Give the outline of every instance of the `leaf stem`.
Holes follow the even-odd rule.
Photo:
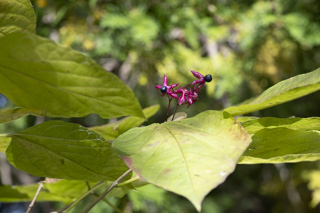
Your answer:
[[[119,180],[120,181],[131,172],[133,171],[130,169],[128,170],[124,173],[108,187],[108,189],[104,192],[93,202],[83,211],[83,213],[87,213],[88,212],[102,199],[115,187],[119,184]]]
[[[169,111],[172,99],[172,97],[168,96],[168,100],[169,100],[167,111],[166,118],[166,122],[167,122],[169,115]]]
[[[176,107],[172,118],[171,121],[173,121],[177,110],[179,106],[178,102]]]
[[[0,134],[0,137],[11,137],[13,135],[11,134]]]
[[[133,182],[137,180],[139,180],[139,178],[137,177],[133,178],[132,178],[117,185],[117,187],[121,187]]]

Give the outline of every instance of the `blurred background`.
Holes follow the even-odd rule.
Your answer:
[[[235,1],[225,0],[78,0],[32,0],[37,18],[37,34],[54,40],[62,45],[76,49],[90,56],[108,71],[116,75],[133,90],[143,108],[157,104],[161,106],[160,111],[147,121],[145,125],[165,120],[168,99],[160,97],[159,91],[154,88],[154,84],[162,84],[164,73],[168,76],[168,84],[178,83],[184,85],[192,82],[194,78],[189,70],[195,70],[205,75],[210,73],[213,77],[213,81],[205,85],[199,94],[199,101],[189,108],[182,106],[178,111],[188,112],[188,118],[208,109],[220,110],[239,103],[258,95],[271,86],[280,81],[296,75],[312,71],[320,66],[320,2],[316,0],[292,0],[284,1],[276,0],[262,1],[241,0]],[[293,164],[271,165],[238,165],[235,172],[225,182],[206,197],[203,204],[203,212],[294,212],[320,212],[320,162],[308,162]],[[109,200],[116,206],[126,212],[196,212],[193,206],[185,199],[152,186],[142,187],[139,193],[133,191],[123,198]],[[320,116],[320,93],[316,92],[300,99],[251,114],[258,117],[269,116],[285,118],[293,116],[300,117]],[[10,167],[1,171],[1,184],[18,184],[35,182],[39,180]],[[0,133],[14,132],[43,121],[44,119],[29,116],[0,126]],[[113,122],[103,119],[96,115],[90,115],[84,118],[74,118],[67,121],[79,123],[85,126],[93,126]],[[111,208],[101,202],[92,212],[112,212]],[[9,108],[14,105],[0,94],[0,108]],[[35,212],[45,212],[56,203],[36,207]],[[83,207],[79,206],[74,212],[79,212]],[[2,155],[2,166],[6,161]]]

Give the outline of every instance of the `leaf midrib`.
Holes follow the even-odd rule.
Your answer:
[[[188,174],[189,180],[190,181],[193,192],[196,193],[196,197],[198,197],[198,195],[194,187],[193,180],[189,171],[190,171],[189,168],[186,157],[185,156],[182,148],[181,145],[178,140],[168,127],[167,128],[164,124],[164,126],[167,130],[172,136],[176,142],[179,148],[181,154],[184,160],[186,168]]]

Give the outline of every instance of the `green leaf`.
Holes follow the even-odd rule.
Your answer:
[[[88,183],[91,187],[95,185],[97,182],[89,182],[87,183],[83,181],[75,180],[60,180],[60,181],[53,183],[45,183],[44,185],[44,189],[48,190],[51,194],[54,194],[58,196],[70,198],[77,198],[82,194],[89,190],[88,185]],[[121,187],[117,187],[115,188],[106,195],[106,197],[123,197],[129,190],[129,188],[125,186]],[[109,180],[105,186],[98,189],[95,191],[103,191],[110,186],[113,182],[109,182]]]
[[[32,201],[35,195],[39,185],[37,184],[31,184],[33,185],[15,186],[10,186],[6,185],[0,186],[0,202],[25,202]],[[60,201],[65,203],[66,204],[72,202],[73,198],[65,197],[50,193],[49,192],[45,190],[41,190],[38,197],[37,196],[37,201]]]
[[[0,3],[0,38],[8,34],[21,31],[22,32],[28,32],[35,33],[36,23],[36,19],[35,14],[33,10],[33,8],[29,0],[1,0]]]
[[[272,163],[288,163],[306,161],[311,161],[320,160],[320,131],[313,130],[311,131],[307,131],[308,127],[305,129],[297,130],[281,127],[277,128],[265,128],[258,131],[252,136],[252,142],[248,149],[244,154],[238,163],[245,164]]]
[[[296,99],[314,92],[320,89],[320,68],[309,73],[296,76],[280,82],[272,87],[268,89],[259,96],[253,100],[248,103],[242,105],[230,107],[224,110],[234,116],[246,114],[252,112],[270,107],[277,105]]]
[[[74,50],[60,46],[51,40],[39,37],[29,33],[13,33],[0,39],[0,91],[17,105],[24,108],[41,109],[46,110],[46,116],[71,117],[76,117],[85,116],[91,113],[96,113],[105,118],[111,118],[129,115],[144,117],[140,106],[132,91],[127,87],[114,75],[106,71],[92,60],[88,57]]]
[[[75,180],[84,180],[91,181],[108,180],[113,181],[125,172],[127,168],[122,161],[113,150],[110,143],[104,140],[101,136],[96,133],[77,124],[66,123],[61,121],[49,121],[39,125],[23,130],[12,136],[12,140],[6,151],[9,162],[19,169],[27,172],[36,176],[42,176],[56,178],[61,178]]]
[[[247,121],[242,123],[242,127],[246,129],[246,131],[250,134],[254,134],[260,130],[267,128],[269,129],[282,127],[294,130],[306,130],[304,131],[315,130],[320,131],[320,118],[318,117],[306,118],[278,118],[268,117],[264,118],[256,119]],[[240,119],[243,120],[245,119]]]
[[[16,202],[20,200],[24,200],[27,199],[28,201],[29,196],[26,194],[19,192],[19,190],[15,189],[14,189],[10,186],[6,185],[2,185],[1,187],[0,185],[0,201],[3,202]]]
[[[59,180],[53,183],[49,183],[45,182],[36,200],[37,201],[57,201],[62,202],[65,204],[69,204],[77,198],[88,190],[88,186],[86,182],[77,180]],[[0,186],[0,202],[30,202],[34,197],[40,184],[30,184],[32,185],[14,186],[10,186],[6,185]],[[130,189],[124,186],[125,187],[120,187],[114,188],[111,192],[106,195],[106,197],[123,197]],[[113,183],[109,182],[105,186],[98,189],[97,191],[103,191]],[[88,183],[91,187],[97,182],[90,182]]]
[[[96,132],[102,136],[107,140],[113,140],[119,136],[121,134],[134,127],[140,126],[141,124],[145,122],[145,119],[143,119],[139,117],[134,116],[130,116],[130,117],[125,118],[113,123],[105,125],[92,127],[90,129]],[[147,119],[154,115],[159,109],[159,105],[155,105],[144,109],[143,112],[145,116]]]
[[[0,135],[0,152],[3,152],[3,154],[6,150],[11,140],[11,137],[3,136]]]
[[[85,181],[73,180],[68,180],[62,179],[64,180],[55,179],[53,180],[58,180],[51,183],[52,182],[45,182],[43,186],[43,188],[52,194],[57,195],[62,197],[75,198],[79,197],[80,195],[84,193],[88,190],[88,186],[86,182]]]
[[[4,109],[0,110],[0,123],[4,123],[12,121],[20,118],[23,117],[30,115],[39,116],[44,116],[45,113],[41,110],[37,109],[16,108],[12,108],[14,109]]]
[[[226,113],[214,111],[206,111],[192,118],[158,124],[154,124],[146,127],[134,128],[121,135],[114,141],[113,146],[128,166],[136,172],[140,178],[155,185],[183,196],[190,200],[199,212],[201,208],[201,203],[206,194],[225,180],[228,175],[233,172],[238,159],[246,149],[251,140],[250,137],[242,127],[231,117]]]

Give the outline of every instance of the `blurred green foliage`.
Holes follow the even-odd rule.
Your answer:
[[[161,82],[165,73],[168,77],[169,83],[178,83],[183,85],[192,81],[193,77],[188,70],[192,69],[204,74],[213,74],[214,81],[206,85],[206,91],[200,93],[200,101],[190,108],[182,107],[178,110],[187,112],[189,117],[208,109],[221,109],[234,105],[259,94],[272,85],[286,78],[313,70],[320,67],[320,5],[317,0],[293,1],[268,0],[249,1],[169,0],[164,1],[154,0],[150,1],[142,0],[32,0],[37,18],[37,33],[57,41],[65,46],[70,46],[91,56],[107,70],[116,74],[132,89],[144,108],[156,104],[161,104],[161,112],[147,122],[163,122],[166,113],[167,99],[160,97],[158,91],[153,86]],[[301,163],[293,165],[260,165],[250,166],[240,165],[225,183],[212,192],[204,201],[203,212],[316,212],[319,207],[319,174],[315,172],[319,167],[318,163]],[[123,198],[111,202],[127,212],[194,212],[193,208],[185,199],[166,192],[145,188],[140,195],[131,192]],[[269,116],[282,117],[297,116],[301,117],[320,116],[319,106],[320,96],[319,92],[295,101],[255,113],[254,116]],[[20,119],[17,125],[0,127],[1,131],[8,132],[25,127],[25,120]],[[83,120],[75,119],[87,126],[94,125],[92,120],[102,121],[92,115]]]
[[[168,100],[161,100],[153,85],[162,81],[163,74],[167,75],[170,83],[179,83],[183,85],[192,81],[192,75],[187,71],[192,69],[205,74],[212,74],[215,81],[207,86],[203,97],[194,109],[188,109],[189,115],[194,115],[206,109],[221,109],[238,103],[248,98],[259,94],[272,85],[286,78],[313,70],[320,66],[320,36],[320,21],[318,15],[320,7],[316,0],[300,1],[282,1],[278,0],[266,1],[210,1],[206,0],[196,1],[191,0],[187,1],[180,0],[170,1],[121,0],[117,1],[95,0],[64,1],[60,0],[34,0],[38,23],[37,28],[38,34],[50,37],[65,45],[85,52],[94,58],[109,71],[116,73],[124,82],[132,88],[144,107],[161,102],[163,107]],[[301,116],[320,115],[317,109],[305,108],[308,114],[304,114],[301,110],[284,110],[280,106],[281,112],[273,116],[287,117],[292,115]],[[270,115],[269,110],[261,112],[261,115]],[[158,118],[163,117],[163,112]]]

